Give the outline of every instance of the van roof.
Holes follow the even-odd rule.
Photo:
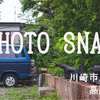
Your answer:
[[[14,45],[14,47],[20,47],[20,45]],[[3,44],[2,47],[6,47],[7,46]],[[11,44],[8,46],[11,47]],[[22,46],[25,47],[25,45]]]

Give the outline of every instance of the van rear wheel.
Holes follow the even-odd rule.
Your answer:
[[[13,74],[7,74],[3,79],[3,85],[7,87],[9,87],[16,86],[18,81],[17,77]]]

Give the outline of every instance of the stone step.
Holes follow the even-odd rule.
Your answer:
[[[51,92],[56,91],[56,89],[52,87],[38,87],[39,96],[44,95],[45,95]]]

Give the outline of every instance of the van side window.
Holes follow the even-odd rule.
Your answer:
[[[6,49],[7,48],[2,48],[2,52],[4,53],[0,54],[0,58],[18,58],[18,54],[14,54],[14,53],[10,47],[9,49],[10,53],[8,54],[5,53]]]
[[[22,57],[26,57],[24,50],[22,48]]]

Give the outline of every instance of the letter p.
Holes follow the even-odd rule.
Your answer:
[[[2,43],[6,43],[6,52],[5,53],[7,54],[11,53],[9,51],[9,34],[11,33],[7,32],[5,33],[6,35],[6,41],[2,41],[1,38],[2,40],[2,34],[4,33],[0,32],[0,54],[4,53],[3,52],[2,51]]]

